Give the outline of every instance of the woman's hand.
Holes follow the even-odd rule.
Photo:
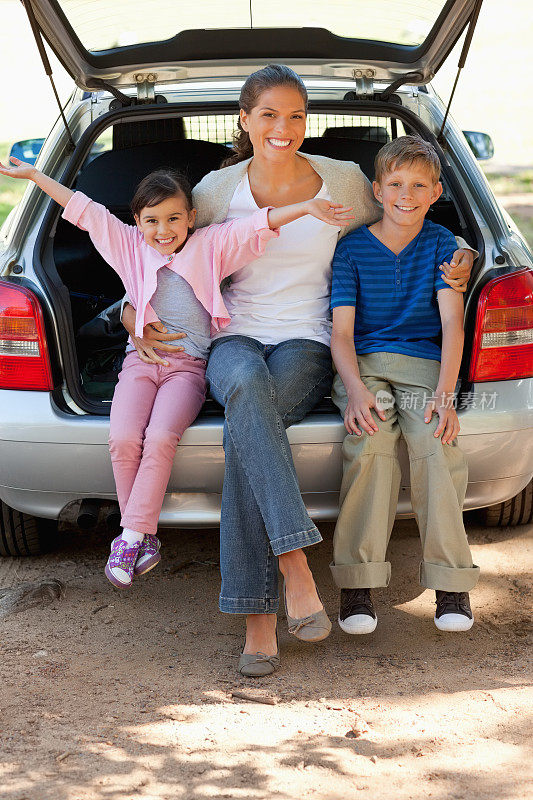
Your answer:
[[[438,393],[436,390],[435,397],[427,403],[424,413],[424,422],[429,424],[434,412],[439,416],[439,422],[434,434],[435,438],[442,436],[442,444],[450,443],[456,438],[460,430],[460,426],[457,414],[454,406],[455,394]]]
[[[334,204],[326,200],[316,198],[306,202],[307,213],[329,224],[343,227],[348,225],[350,221],[354,219],[354,215],[349,213],[353,210],[353,207],[343,207],[342,204]]]
[[[381,420],[386,421],[386,416],[383,410],[378,405],[375,395],[362,383],[354,390],[350,391],[348,398],[348,403],[344,415],[344,423],[348,433],[362,436],[361,428],[371,436],[379,430],[370,410],[373,407]]]
[[[31,180],[36,175],[37,171],[34,166],[15,157],[10,157],[11,164],[5,165],[0,162],[0,174],[13,178]]]
[[[454,252],[451,263],[446,262],[438,268],[444,272],[443,280],[452,288],[460,292],[466,292],[468,281],[470,277],[473,265],[474,258],[473,251],[466,249],[459,249]]]
[[[155,352],[154,348],[168,352],[183,351],[184,347],[173,346],[166,343],[168,342],[178,340],[187,336],[183,333],[179,333],[169,334],[163,324],[159,321],[148,324],[144,327],[142,337],[135,336],[135,327],[136,313],[134,308],[127,303],[123,311],[122,322],[129,334],[135,347],[140,359],[146,363],[156,363],[167,367],[170,363],[164,359]]]

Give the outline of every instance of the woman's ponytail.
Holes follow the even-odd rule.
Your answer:
[[[253,149],[248,132],[243,129],[239,117],[237,124],[237,129],[234,133],[232,146],[233,146],[234,153],[222,162],[221,168],[235,164],[247,159],[253,155]]]

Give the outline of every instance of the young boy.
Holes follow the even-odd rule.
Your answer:
[[[432,146],[417,136],[402,136],[384,146],[376,156],[374,192],[384,209],[383,219],[369,227],[363,226],[341,240],[334,255],[331,304],[333,311],[332,353],[337,371],[332,393],[348,431],[343,446],[344,467],[341,491],[341,508],[335,532],[332,575],[341,592],[339,623],[344,632],[355,634],[371,633],[378,624],[370,589],[389,585],[390,564],[384,559],[395,516],[401,476],[397,453],[398,438],[403,434],[409,450],[411,474],[411,498],[422,541],[421,585],[436,590],[435,626],[444,631],[470,630],[473,620],[468,593],[478,581],[479,568],[473,565],[462,518],[462,509],[467,483],[467,466],[457,443],[459,424],[453,401],[463,349],[463,295],[447,286],[437,267],[451,260],[457,242],[448,230],[424,218],[442,192],[439,157]]]

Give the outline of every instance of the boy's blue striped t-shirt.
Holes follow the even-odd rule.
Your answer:
[[[342,306],[355,306],[354,338],[356,353],[390,352],[437,360],[441,358],[441,323],[437,300],[437,290],[445,288],[452,290],[444,281],[439,266],[445,261],[450,262],[457,247],[455,238],[449,230],[426,219],[419,234],[397,255],[388,248],[363,225],[340,241],[335,251],[332,266],[331,308]]]

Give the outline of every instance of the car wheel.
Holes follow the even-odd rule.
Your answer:
[[[527,524],[533,522],[533,479],[521,492],[514,497],[504,502],[493,505],[481,510],[481,516],[483,524],[489,527],[503,527]]]
[[[33,556],[43,554],[52,548],[57,530],[56,522],[49,520],[39,519],[11,508],[0,500],[0,556]]]

